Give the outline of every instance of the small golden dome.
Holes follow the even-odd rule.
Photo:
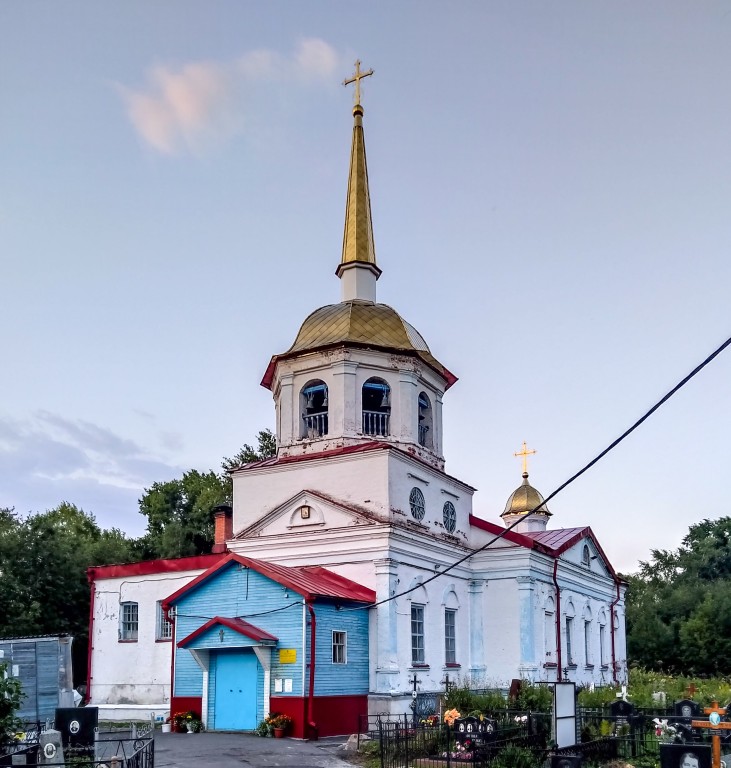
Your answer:
[[[526,514],[535,509],[537,512],[546,516],[551,516],[551,514],[545,505],[543,496],[533,487],[528,483],[528,473],[524,472],[522,476],[523,480],[522,484],[514,491],[508,499],[505,509],[501,516]]]
[[[355,299],[321,307],[309,315],[303,323],[292,346],[284,353],[273,358],[262,382],[264,386],[270,387],[273,371],[273,367],[279,359],[334,346],[349,345],[393,351],[417,356],[445,379],[447,388],[456,382],[457,378],[432,355],[427,344],[419,332],[399,315],[397,311],[388,305]]]

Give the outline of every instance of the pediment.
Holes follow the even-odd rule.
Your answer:
[[[374,525],[385,522],[376,514],[345,501],[310,490],[303,490],[286,501],[277,505],[265,513],[254,523],[235,534],[234,538],[238,540],[264,536],[276,536],[297,533],[305,533],[342,528],[348,528]]]

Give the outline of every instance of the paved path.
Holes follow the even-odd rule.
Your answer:
[[[352,763],[344,762],[339,746],[345,742],[345,738],[331,739],[309,742],[290,739],[263,738],[253,735],[232,733],[166,734],[155,731],[155,768],[205,768],[212,766],[219,768],[353,768]]]

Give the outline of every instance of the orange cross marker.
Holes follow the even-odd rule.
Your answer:
[[[713,707],[705,708],[704,712],[709,715],[709,720],[692,720],[692,727],[710,729],[712,738],[712,768],[721,768],[721,757],[720,730],[731,730],[731,722],[721,722],[721,717],[726,714],[726,709],[719,706],[717,701],[713,700]]]

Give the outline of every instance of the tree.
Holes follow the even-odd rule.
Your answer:
[[[57,507],[44,513],[29,516],[22,520],[7,510],[0,511],[0,548],[2,567],[0,571],[0,600],[4,609],[0,613],[0,635],[31,635],[67,633],[77,636],[86,636],[88,616],[88,587],[85,568],[93,564],[126,561],[134,558],[134,543],[117,530],[101,532],[92,515],[65,501]]]
[[[725,638],[731,638],[731,518],[725,517],[715,521],[705,520],[690,527],[679,548],[675,551],[653,550],[650,561],[641,563],[638,573],[629,578],[627,610],[628,653],[630,660],[649,669],[698,674],[728,674],[731,670],[731,641],[727,643]]]
[[[139,502],[141,514],[147,517],[147,532],[142,543],[144,557],[163,558],[182,557],[210,553],[213,541],[213,521],[211,511],[217,505],[231,502],[231,478],[220,476],[213,472],[202,473],[194,469],[184,473],[182,478],[163,482],[157,482],[147,489]]]
[[[260,431],[257,435],[257,450],[248,444],[244,444],[243,448],[232,458],[224,458],[222,461],[222,467],[224,471],[229,472],[244,464],[255,462],[275,456],[277,448],[276,443],[276,438],[272,431],[268,428]]]
[[[189,556],[209,553],[213,545],[214,532],[212,514],[213,508],[219,505],[232,503],[232,484],[230,472],[241,465],[271,457],[276,454],[276,440],[271,430],[263,429],[257,435],[257,449],[246,443],[234,457],[222,459],[223,473],[219,475],[212,471],[204,473],[194,470],[186,471],[181,478],[155,483],[145,490],[139,501],[140,512],[147,517],[147,529],[145,537],[141,541],[142,555],[147,558],[167,558]]]

